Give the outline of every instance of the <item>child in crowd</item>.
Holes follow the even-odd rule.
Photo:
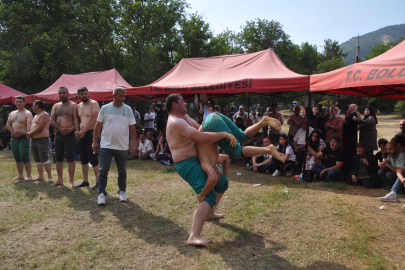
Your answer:
[[[269,171],[274,171],[273,175],[271,176],[279,176],[282,172],[286,172],[286,176],[292,176],[292,172],[295,167],[295,157],[294,152],[292,148],[289,144],[288,141],[288,137],[287,135],[283,133],[284,134],[280,134],[279,143],[277,147],[280,156],[284,158],[285,162],[283,163],[277,159],[273,159],[272,163],[269,169]]]

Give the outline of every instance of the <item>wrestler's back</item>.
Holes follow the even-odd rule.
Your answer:
[[[176,163],[192,157],[197,157],[197,151],[195,146],[195,142],[181,135],[181,130],[189,126],[186,121],[175,116],[169,114],[166,130],[166,137],[172,154],[173,160]]]

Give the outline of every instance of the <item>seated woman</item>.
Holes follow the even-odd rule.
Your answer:
[[[286,176],[292,176],[292,172],[295,167],[295,159],[294,152],[292,148],[289,144],[288,141],[288,137],[286,134],[282,133],[281,135],[280,133],[279,143],[276,147],[278,150],[278,154],[285,160],[284,164],[283,162],[276,159],[273,159],[273,160],[269,168],[269,172],[274,172],[272,176],[279,176],[282,172],[286,172]]]
[[[164,156],[164,152],[166,148],[166,144],[167,144],[164,136],[160,136],[159,141],[156,147],[156,151],[155,152],[150,154],[151,158],[156,161],[160,161],[156,159],[159,157],[157,156]]]
[[[168,144],[166,144],[166,147],[164,152],[163,155],[158,155],[156,159],[156,161],[159,161],[159,163],[165,166],[169,166],[169,165],[173,164],[173,160],[171,152]]]
[[[317,152],[321,152],[326,146],[325,142],[320,138],[321,134],[318,130],[314,130],[310,135],[310,140],[309,145],[313,150]],[[308,153],[306,157],[305,164],[304,164],[302,169],[305,170],[312,170],[312,167],[316,164],[321,164],[321,163],[320,159],[314,156],[313,156]]]

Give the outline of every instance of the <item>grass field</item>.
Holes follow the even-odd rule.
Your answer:
[[[208,249],[186,246],[194,210],[198,203],[191,188],[178,175],[173,167],[164,167],[153,161],[128,161],[127,203],[119,203],[117,191],[117,173],[115,164],[110,168],[107,203],[104,208],[97,205],[97,191],[64,187],[51,188],[48,183],[9,180],[18,174],[10,151],[0,151],[0,269],[225,269],[405,269],[404,255],[405,213],[402,203],[381,203],[377,198],[386,194],[381,190],[367,190],[360,186],[356,188],[338,183],[305,183],[282,177],[273,177],[244,170],[242,163],[232,163],[229,174],[230,186],[217,211],[225,213],[225,218],[217,222],[207,222],[202,233],[204,238],[214,240]],[[379,137],[391,138],[398,130],[399,120],[389,116],[379,117]],[[77,161],[75,183],[81,183],[81,165]],[[56,179],[56,170],[52,164],[53,175]],[[378,209],[383,204],[387,206],[386,210]],[[33,177],[38,175],[33,165]],[[67,178],[67,167],[63,172]],[[254,187],[258,182],[262,186]],[[90,183],[94,184],[93,176]]]

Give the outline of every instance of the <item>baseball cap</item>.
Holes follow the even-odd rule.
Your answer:
[[[209,100],[205,103],[208,105],[214,105],[214,102],[211,100]]]

